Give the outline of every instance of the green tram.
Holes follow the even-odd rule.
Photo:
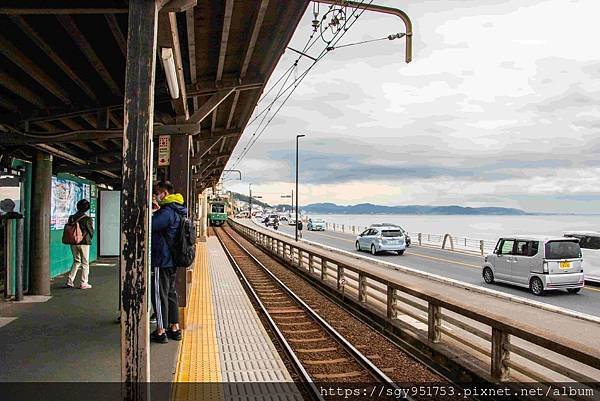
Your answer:
[[[227,202],[223,200],[210,200],[208,206],[208,218],[210,226],[220,226],[224,224],[227,219]]]

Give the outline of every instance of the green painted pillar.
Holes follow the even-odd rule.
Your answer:
[[[50,295],[50,232],[52,177],[52,156],[42,152],[38,152],[33,163],[32,186],[31,219],[30,226],[30,244],[29,295]]]

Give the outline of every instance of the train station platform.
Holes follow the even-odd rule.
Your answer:
[[[295,390],[291,376],[264,327],[225,253],[221,245],[216,237],[209,237],[206,243],[200,243],[194,275],[187,315],[187,321],[175,378],[177,383],[223,383],[219,386],[203,385],[179,385],[175,387],[175,400],[218,399],[254,399],[301,400],[300,392]]]
[[[2,361],[0,365],[0,382],[120,382],[120,327],[116,320],[119,311],[118,290],[118,259],[98,260],[91,264],[89,278],[93,288],[84,290],[63,287],[66,280],[63,275],[54,279],[51,287],[52,295],[48,297],[40,296],[27,297],[21,302],[0,302],[0,353]],[[180,343],[171,342],[167,344],[152,344],[150,352],[151,364],[151,378],[153,382],[172,382]]]
[[[151,344],[151,378],[153,383],[177,383],[172,389],[173,400],[219,399],[224,400],[266,399],[297,400],[302,399],[285,364],[271,340],[217,238],[209,237],[206,243],[199,243],[187,308],[184,335],[181,342],[171,341],[167,344]],[[0,342],[0,354],[4,363],[0,364],[0,382],[120,382],[120,327],[116,320],[118,313],[118,259],[109,259],[92,263],[90,271],[90,282],[94,287],[89,290],[63,288],[65,277],[57,277],[52,284],[52,297],[26,297],[25,302],[5,302],[0,304],[0,334],[5,340]]]

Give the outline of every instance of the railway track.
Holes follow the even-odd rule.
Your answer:
[[[213,231],[221,243],[229,259],[248,291],[269,324],[272,332],[282,347],[307,390],[314,399],[325,400],[319,388],[328,384],[347,385],[365,395],[372,394],[375,387],[379,389],[388,388],[395,391],[400,390],[393,382],[384,370],[378,368],[371,359],[381,358],[385,355],[364,355],[360,350],[360,345],[355,346],[337,331],[313,309],[272,273],[224,228],[214,228]]]

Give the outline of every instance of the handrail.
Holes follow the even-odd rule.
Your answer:
[[[423,330],[410,324],[397,318],[401,313],[427,325],[427,343],[434,344],[443,342],[448,348],[459,342],[470,347],[475,354],[488,358],[491,378],[502,381],[519,379],[511,374],[511,367],[519,374],[533,378],[540,377],[540,371],[550,371],[569,380],[593,378],[600,382],[600,354],[590,346],[550,334],[529,325],[524,325],[488,310],[474,307],[465,300],[452,299],[443,294],[389,279],[343,262],[334,253],[305,245],[286,238],[247,226],[231,219],[229,224],[237,231],[259,247],[289,263],[294,267],[320,280],[332,290],[351,298],[386,320],[394,326],[404,329],[408,328],[418,335]],[[523,342],[528,342],[560,355],[559,360],[553,356],[546,357],[528,350]],[[512,353],[527,361],[528,365],[518,364],[518,369],[510,357]],[[574,361],[592,368],[592,372],[582,372],[580,367],[572,367]],[[442,310],[451,311],[459,316],[455,318],[442,316]],[[466,341],[459,336],[464,332],[468,336],[473,336],[473,341]],[[519,344],[515,344],[511,337],[518,339]],[[451,332],[446,325],[452,325]]]

